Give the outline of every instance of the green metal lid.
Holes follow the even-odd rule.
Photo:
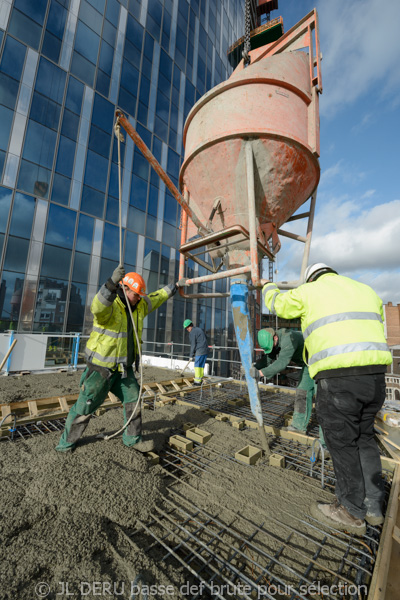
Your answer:
[[[183,324],[184,329],[186,329],[188,326],[193,325],[191,320],[190,319],[186,319]]]

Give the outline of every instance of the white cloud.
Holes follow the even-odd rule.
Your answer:
[[[372,286],[385,302],[400,303],[400,200],[395,200],[363,209],[361,199],[349,200],[345,197],[332,197],[320,207],[314,225],[309,262],[325,262],[342,274],[364,282]],[[300,272],[303,249],[303,245],[281,237],[282,248],[277,257],[278,275],[274,277],[276,281],[297,280]],[[297,224],[296,232],[304,235],[304,225]],[[372,190],[363,195],[367,197],[372,195]]]
[[[363,117],[360,122],[355,124],[351,129],[352,133],[358,134],[366,129],[371,125],[375,123],[376,119],[376,115],[372,113],[368,113],[363,116]]]
[[[398,68],[398,58],[400,54],[400,37],[398,33],[398,25],[400,21],[400,2],[396,0],[385,0],[380,12],[375,0],[337,0],[333,2],[319,0],[317,7],[319,16],[320,34],[323,55],[322,72],[324,92],[321,98],[321,113],[325,115],[334,115],[343,105],[353,103],[356,99],[369,92],[381,89],[383,95],[388,96],[400,86],[400,72]]]
[[[365,199],[370,198],[376,193],[376,190],[374,189],[369,189],[371,190],[367,190],[361,197],[361,199]]]
[[[327,206],[322,208],[317,221],[312,243],[310,257],[311,261],[333,262],[335,267],[342,271],[358,272],[362,269],[399,269],[400,243],[400,200],[396,200],[375,206],[368,210],[364,210],[359,206],[357,215],[348,211],[348,203],[344,203],[346,216],[343,220],[342,205],[333,199]],[[327,218],[331,219],[332,205],[336,208],[337,219],[329,223],[329,233],[324,232],[320,235],[318,222],[325,222],[325,212],[329,213]]]

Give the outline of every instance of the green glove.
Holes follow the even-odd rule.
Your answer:
[[[111,277],[111,279],[113,282],[113,283],[117,284],[124,278],[125,274],[125,270],[123,265],[121,263],[114,271]]]

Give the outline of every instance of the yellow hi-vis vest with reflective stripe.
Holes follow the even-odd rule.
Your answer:
[[[103,285],[94,298],[91,307],[94,318],[92,331],[85,350],[87,360],[96,365],[110,369],[115,369],[127,364],[127,313],[124,305],[118,296]],[[143,319],[151,312],[159,307],[172,295],[170,287],[168,286],[141,298],[132,313],[140,343],[143,327]],[[136,337],[133,333],[134,341],[135,357],[138,353]]]
[[[266,306],[280,317],[288,319],[301,318],[301,326],[308,357],[307,362],[311,378],[319,372],[332,369],[346,368],[373,365],[391,365],[392,359],[384,334],[382,301],[370,287],[346,277],[328,273],[318,278],[315,282],[307,283],[285,293],[281,293],[275,284],[269,283],[264,286],[263,291]]]

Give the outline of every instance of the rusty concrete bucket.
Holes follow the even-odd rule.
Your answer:
[[[259,263],[264,256],[272,257],[280,248],[278,233],[279,229],[315,191],[319,180],[319,131],[318,94],[321,90],[316,11],[312,12],[277,42],[251,52],[251,65],[244,69],[243,61],[228,80],[212,89],[199,100],[188,115],[184,130],[185,159],[180,172],[180,185],[189,208],[197,218],[197,224],[187,221],[187,213],[182,216],[181,277],[185,258],[197,258],[193,252],[203,246],[212,259],[211,275],[191,279],[187,283],[199,283],[223,277],[231,277],[231,301],[237,339],[248,386],[252,409],[259,425],[263,423],[258,388],[252,372],[253,341],[247,300],[249,280],[256,287],[260,286]],[[308,47],[307,53],[298,49]],[[223,262],[226,270],[220,271]],[[200,221],[204,228],[197,227]],[[316,59],[313,49],[315,43]]]

